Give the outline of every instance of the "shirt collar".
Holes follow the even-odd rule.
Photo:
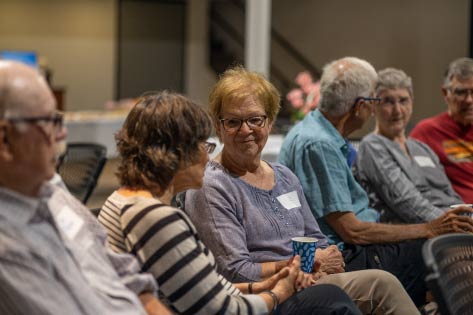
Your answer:
[[[334,142],[340,149],[344,155],[348,155],[348,140],[344,139],[340,133],[326,117],[321,113],[319,109],[316,109],[310,113],[312,118],[325,130]]]
[[[3,208],[0,214],[0,221],[2,218],[14,223],[21,224],[26,224],[36,216],[40,208],[45,204],[52,194],[53,189],[49,183],[46,183],[41,187],[39,195],[37,198],[26,196],[22,194],[4,187],[0,187],[0,202]]]

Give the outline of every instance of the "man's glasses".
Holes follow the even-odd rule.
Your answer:
[[[62,130],[64,123],[64,114],[61,112],[56,112],[49,116],[27,117],[17,117],[5,119],[13,124],[20,123],[34,124],[39,126],[45,130],[52,124],[54,133],[58,133]]]
[[[250,129],[256,129],[263,128],[267,119],[267,116],[255,116],[245,119],[230,118],[228,119],[220,119],[220,121],[223,126],[225,131],[230,132],[234,132],[239,131],[244,121]]]
[[[461,88],[457,88],[453,89],[451,88],[449,89],[454,96],[460,100],[467,100],[465,99],[469,96],[472,96],[473,98],[473,89]]]
[[[216,143],[206,141],[204,144],[205,148],[205,150],[206,150],[208,154],[212,154],[214,151],[216,147]]]
[[[381,98],[363,97],[358,97],[354,99],[354,103],[353,107],[359,100],[362,100],[366,102],[368,102],[376,106],[381,104],[382,99]]]

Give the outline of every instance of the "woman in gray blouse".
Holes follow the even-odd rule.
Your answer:
[[[364,138],[360,145],[357,160],[355,166],[355,175],[370,196],[370,202],[372,207],[381,211],[381,221],[390,222],[416,223],[433,220],[445,212],[450,205],[464,203],[454,191],[435,153],[425,144],[411,138],[406,137],[405,129],[411,117],[413,105],[413,92],[412,79],[401,70],[388,68],[379,72],[379,81],[376,88],[376,96],[382,99],[381,104],[375,109],[376,125],[374,132]]]

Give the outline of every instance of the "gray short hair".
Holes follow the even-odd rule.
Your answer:
[[[377,79],[377,75],[375,70],[371,64],[364,60],[353,57],[346,57],[341,59],[333,61],[325,66],[320,83],[320,90],[321,98],[318,106],[321,111],[330,114],[334,116],[339,117],[349,112],[357,97],[369,97],[373,90]]]
[[[403,71],[399,69],[393,68],[387,68],[378,72],[378,80],[375,91],[378,97],[381,93],[381,92],[389,89],[406,89],[409,93],[410,97],[413,98],[413,88],[412,79]]]
[[[455,77],[459,80],[463,81],[468,79],[473,78],[473,59],[464,57],[463,58],[459,58],[451,62],[448,67],[445,73],[443,85],[445,87],[450,87],[452,79]]]

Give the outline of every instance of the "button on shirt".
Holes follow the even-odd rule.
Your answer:
[[[40,199],[30,198],[0,187],[0,202],[1,206],[0,217],[0,314],[146,314],[136,294],[156,290],[154,279],[150,275],[137,273],[139,269],[136,259],[131,256],[114,254],[104,246],[106,237],[95,219],[82,204],[60,188],[47,184],[43,187]]]
[[[305,196],[312,212],[317,220],[322,231],[329,239],[330,244],[337,244],[342,250],[343,244],[341,239],[329,225],[324,218],[328,214],[340,211],[352,211],[360,221],[376,222],[380,216],[377,211],[368,207],[368,198],[366,193],[353,177],[351,169],[347,163],[348,145],[336,128],[317,110],[311,112],[298,124],[290,130],[283,143],[279,156],[279,161],[293,171],[301,182]]]

